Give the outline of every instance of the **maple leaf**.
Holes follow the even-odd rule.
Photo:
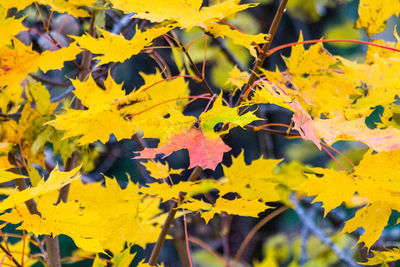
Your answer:
[[[239,88],[241,88],[247,81],[249,77],[250,76],[248,72],[241,72],[236,65],[234,67],[229,73],[229,77],[226,82],[226,84],[231,84]]]
[[[269,35],[260,33],[256,35],[248,34],[243,33],[235,29],[231,29],[231,27],[227,25],[219,24],[215,22],[211,22],[207,24],[205,30],[210,33],[216,38],[220,37],[223,38],[227,37],[231,39],[234,44],[240,45],[244,47],[250,51],[250,53],[253,57],[257,57],[257,53],[254,47],[255,44],[259,44],[268,42]]]
[[[17,34],[22,31],[26,30],[26,29],[22,24],[22,22],[23,18],[18,19],[14,18],[11,18],[7,17],[7,10],[2,8],[1,10],[0,8],[0,31],[1,33],[0,46],[8,45],[10,44],[10,40]]]
[[[123,62],[131,57],[140,53],[146,46],[150,46],[154,39],[166,33],[176,27],[172,24],[163,27],[153,27],[143,32],[136,28],[136,32],[131,40],[126,40],[121,34],[117,35],[101,29],[97,29],[103,37],[98,39],[94,38],[88,34],[78,37],[73,36],[77,43],[79,43],[80,47],[88,50],[95,54],[103,54],[103,56],[96,56],[95,58],[100,60],[102,65],[111,62]]]
[[[57,115],[55,120],[46,123],[60,130],[65,130],[64,139],[75,136],[83,135],[77,140],[81,145],[93,142],[99,140],[104,143],[108,141],[110,134],[114,134],[117,139],[130,138],[136,131],[134,125],[127,120],[123,116],[115,107],[113,100],[126,96],[121,84],[116,84],[110,74],[105,82],[106,90],[103,90],[97,86],[94,80],[90,76],[87,81],[83,82],[76,80],[72,82],[75,88],[74,92],[76,95],[89,110],[81,110],[67,109],[65,114]]]
[[[356,28],[365,28],[368,35],[369,36],[373,35],[384,30],[386,25],[385,21],[394,15],[399,15],[400,11],[400,3],[397,1],[383,0],[379,1],[369,0],[360,0],[358,10],[359,17],[355,24]]]
[[[24,175],[18,174],[13,173],[13,172],[2,170],[0,170],[0,183],[3,183],[14,180],[14,179],[25,178],[29,178]]]
[[[225,145],[223,141],[218,137],[214,138],[203,135],[201,130],[194,127],[184,133],[171,136],[161,145],[157,148],[146,148],[135,158],[155,158],[159,154],[164,154],[163,158],[167,157],[175,151],[186,148],[189,152],[190,162],[189,169],[198,166],[202,167],[204,169],[210,169],[214,170],[216,167],[222,160],[224,153],[231,150],[230,146]]]
[[[383,264],[387,263],[400,260],[400,249],[398,248],[392,248],[394,249],[380,251],[374,250],[370,250],[374,253],[374,257],[370,258],[369,257],[367,262],[360,262],[360,264],[365,265],[375,265],[382,264],[382,266],[386,266]]]
[[[396,159],[400,157],[400,150],[393,150],[393,151],[374,154],[370,151],[366,153],[358,166],[356,166],[353,173],[349,174],[343,171],[335,171],[328,169],[314,168],[315,173],[323,174],[322,178],[307,173],[308,179],[296,188],[301,194],[305,194],[318,197],[313,201],[322,201],[325,208],[325,214],[343,202],[350,202],[353,195],[357,192],[359,196],[365,198],[368,204],[364,207],[357,211],[356,216],[349,221],[349,225],[344,227],[343,232],[351,232],[360,227],[364,228],[365,232],[360,238],[359,242],[364,242],[366,247],[371,247],[379,237],[389,218],[392,209],[398,209],[399,193],[397,185],[400,185],[399,175],[400,171],[399,165]],[[375,166],[387,166],[384,168],[378,168]]]
[[[204,129],[205,134],[211,137],[227,133],[231,129],[238,126],[244,127],[246,125],[256,120],[260,119],[252,113],[254,112],[248,112],[240,116],[238,115],[239,111],[239,107],[233,108],[223,105],[222,94],[220,94],[214,102],[212,108],[207,111],[202,113],[199,118],[202,131]],[[216,131],[214,127],[218,124],[225,124],[229,123],[227,130],[223,130]]]
[[[182,192],[186,193],[188,197],[208,192],[216,186],[217,182],[213,180],[204,180],[200,181],[192,182],[188,181],[184,181],[177,184],[169,185],[166,183],[155,183],[147,184],[147,187],[141,187],[140,192],[147,195],[154,196],[163,200],[163,202],[173,199],[175,200],[179,200],[179,194]]]
[[[58,192],[44,192],[42,196],[36,199],[41,216],[30,214],[23,202],[9,213],[2,214],[0,219],[15,224],[23,223],[18,227],[39,235],[44,234],[52,235],[65,234],[72,238],[78,247],[90,252],[101,252],[108,248],[115,255],[124,249],[126,242],[130,245],[136,244],[144,247],[148,243],[156,242],[164,218],[155,217],[162,211],[158,208],[160,202],[154,199],[142,199],[138,186],[130,183],[123,191],[115,179],[106,178],[106,187],[102,183],[84,184],[78,180],[70,184],[69,202],[53,205],[57,198]]]
[[[356,120],[348,121],[342,118],[336,117],[338,118],[322,119],[315,118],[313,123],[316,134],[319,138],[322,138],[330,145],[339,140],[352,140],[364,142],[370,147],[378,152],[389,151],[397,149],[400,149],[400,130],[390,126],[384,129],[369,129],[365,123],[365,118],[361,118]]]
[[[184,116],[180,111],[187,100],[180,100],[180,97],[185,96],[189,93],[186,83],[182,77],[168,81],[164,81],[159,70],[154,74],[141,74],[147,84],[126,96],[121,84],[116,84],[109,74],[105,84],[106,90],[101,90],[90,76],[86,82],[72,81],[75,88],[74,93],[89,110],[79,110],[67,109],[65,114],[57,115],[56,119],[47,123],[60,130],[65,130],[64,139],[69,137],[82,135],[78,142],[82,145],[99,140],[104,143],[108,141],[110,134],[114,134],[117,139],[129,138],[138,131],[144,131],[144,137],[165,139],[168,136],[185,129],[195,121],[195,117]],[[165,101],[164,97],[169,97],[174,101]],[[159,83],[163,80],[163,83],[154,85],[157,81]],[[168,118],[164,117],[169,114]]]
[[[265,202],[283,201],[282,188],[285,187],[290,189],[302,183],[305,178],[302,174],[302,168],[298,169],[295,165],[280,165],[280,172],[276,172],[278,164],[283,160],[279,159],[264,159],[262,158],[252,161],[250,165],[246,165],[244,158],[244,153],[240,153],[237,158],[232,158],[232,165],[229,167],[223,166],[224,173],[226,178],[219,181],[222,183],[216,187],[222,197],[228,193],[237,193],[241,198],[249,200],[257,200],[261,199]],[[290,180],[286,178],[290,176]],[[280,189],[277,188],[280,184]]]
[[[301,105],[297,100],[292,101],[294,102],[288,104],[295,110],[294,116],[293,114],[292,120],[295,124],[293,128],[298,131],[303,139],[309,140],[312,141],[321,151],[321,146],[320,141],[317,137],[316,134],[316,130],[311,117],[304,109]]]
[[[239,198],[231,200],[226,199],[219,197],[213,205],[210,204],[203,201],[191,198],[189,201],[179,205],[179,208],[187,209],[193,211],[205,210],[201,213],[201,217],[205,220],[206,224],[213,218],[215,214],[225,212],[229,214],[235,215],[255,217],[258,217],[258,214],[268,208],[265,204],[257,200],[250,200]]]
[[[75,179],[79,178],[78,172],[82,166],[79,166],[74,169],[68,172],[63,172],[59,171],[57,167],[52,171],[46,181],[42,180],[34,187],[29,188],[22,191],[16,191],[8,196],[8,197],[0,203],[0,212],[4,212],[6,210],[14,207],[19,204],[23,203],[28,200],[58,189],[70,183]]]
[[[239,0],[226,0],[208,7],[201,8],[203,0],[173,0],[175,1],[158,0],[150,2],[122,0],[110,0],[115,8],[120,9],[127,13],[133,12],[137,13],[132,17],[150,20],[153,22],[161,22],[165,20],[169,20],[176,21],[180,27],[189,29],[194,26],[205,27],[205,24],[217,18],[221,19],[234,14],[240,11],[256,6],[256,4],[249,4],[239,5]]]
[[[156,179],[161,179],[166,178],[172,174],[178,174],[182,172],[183,170],[184,169],[173,170],[169,168],[168,162],[167,162],[164,164],[160,162],[147,161],[149,162],[144,162],[140,163],[149,171],[151,177],[155,178]]]
[[[222,161],[223,153],[229,151],[230,147],[226,146],[220,138],[220,135],[227,133],[230,129],[234,127],[247,125],[258,118],[250,112],[240,116],[238,114],[238,108],[231,108],[222,104],[222,94],[215,101],[213,107],[206,112],[202,113],[199,118],[200,123],[196,122],[194,117],[189,117],[187,122],[192,121],[195,122],[182,127],[182,131],[175,133],[161,142],[157,148],[147,148],[136,158],[154,158],[158,154],[162,154],[166,157],[175,151],[186,148],[189,152],[190,160],[190,168],[197,166],[205,168],[215,169],[216,165]],[[214,127],[218,124],[223,124],[229,123],[228,130],[216,131]]]
[[[41,53],[39,58],[38,59],[38,66],[43,72],[47,72],[48,70],[61,69],[63,66],[65,61],[70,61],[74,60],[79,53],[83,50],[77,46],[76,42],[71,44],[67,47],[64,47],[54,51],[45,51]]]

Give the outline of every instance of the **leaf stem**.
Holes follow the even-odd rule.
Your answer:
[[[260,71],[259,69],[263,64],[265,60],[269,55],[268,52],[272,41],[274,37],[283,14],[287,4],[288,0],[281,0],[281,2],[268,32],[270,36],[269,41],[262,46],[262,52],[257,58],[250,77],[245,86],[242,93],[239,98],[235,106],[239,106],[241,102],[247,98],[251,90],[251,86],[256,80]]]
[[[378,47],[384,49],[393,51],[398,52],[400,52],[400,49],[398,49],[378,44],[366,41],[357,40],[349,39],[329,39],[323,40],[325,39],[321,39],[317,40],[309,40],[297,42],[289,43],[279,46],[276,47],[268,51],[267,56],[269,56],[278,51],[292,46],[304,44],[324,43],[339,42],[344,42],[353,43],[364,44],[370,46]]]
[[[185,54],[188,59],[191,66],[193,70],[197,76],[200,80],[204,87],[206,89],[210,96],[212,96],[214,95],[213,91],[207,82],[202,74],[194,63],[189,53],[188,52],[187,48],[185,48],[181,42],[177,41],[179,46]]]

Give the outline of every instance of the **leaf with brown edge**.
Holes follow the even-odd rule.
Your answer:
[[[211,137],[205,136],[201,130],[193,126],[188,132],[173,135],[166,140],[162,145],[157,148],[145,148],[137,158],[155,158],[159,154],[166,154],[162,157],[164,158],[176,151],[183,149],[187,149],[189,153],[190,161],[189,169],[198,166],[202,167],[204,169],[210,169],[214,170],[218,164],[222,161],[223,154],[231,150],[231,148],[224,143],[220,137]]]

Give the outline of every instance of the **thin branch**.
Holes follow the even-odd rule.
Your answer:
[[[13,256],[10,251],[6,249],[3,245],[0,244],[0,248],[9,258],[17,267],[22,267],[22,266]]]
[[[325,43],[345,42],[350,43],[364,44],[365,45],[378,47],[384,49],[393,51],[398,52],[400,52],[400,49],[398,49],[391,47],[374,43],[365,41],[349,39],[320,39],[316,40],[309,40],[297,42],[289,43],[279,46],[276,47],[268,51],[268,56],[269,56],[278,51],[292,46],[304,44]]]
[[[172,223],[177,212],[177,207],[179,202],[180,203],[184,200],[186,193],[182,192],[179,195],[179,201],[174,201],[172,206],[171,207],[165,222],[159,236],[157,241],[153,249],[148,263],[152,266],[154,266],[157,262],[158,257],[164,242],[167,234]],[[199,176],[202,171],[202,168],[198,166],[192,172],[189,178],[188,177],[188,181],[195,181]]]
[[[49,267],[61,267],[60,249],[59,244],[58,236],[53,237],[49,235],[46,235],[44,239],[46,247],[47,257],[46,261]]]
[[[280,214],[288,209],[288,207],[286,206],[282,206],[271,213],[265,217],[255,225],[247,235],[241,244],[234,259],[234,267],[238,264],[240,260],[242,255],[250,241],[251,241],[257,232],[267,223]]]
[[[189,53],[188,52],[187,48],[184,47],[182,43],[177,40],[179,46],[185,54],[188,59],[191,66],[198,78],[199,76],[200,81],[203,85],[209,94],[212,96],[214,95],[213,91],[205,79],[202,74],[194,63]]]
[[[288,0],[281,0],[280,5],[276,13],[273,21],[268,32],[269,36],[269,41],[263,45],[262,49],[262,53],[257,57],[256,62],[251,73],[251,75],[243,90],[242,94],[240,96],[236,105],[234,106],[239,106],[240,103],[247,98],[251,90],[251,87],[256,80],[260,71],[259,67],[260,68],[263,64],[265,60],[268,56],[268,52],[272,41],[274,37],[281,19],[287,4]]]
[[[295,133],[291,133],[286,131],[282,131],[271,129],[264,128],[260,129],[257,126],[247,125],[243,127],[246,129],[248,129],[256,131],[261,131],[284,136],[288,138],[301,138],[301,136],[299,134]]]
[[[230,62],[234,65],[236,65],[241,72],[245,72],[246,70],[239,61],[233,53],[229,50],[224,41],[221,37],[218,37],[213,39],[213,42],[218,45],[218,46],[223,53]]]
[[[359,266],[353,258],[346,253],[340,248],[327,236],[325,232],[324,232],[314,223],[313,219],[308,215],[300,204],[298,199],[292,194],[290,197],[290,200],[293,205],[298,216],[303,225],[307,227],[320,241],[330,247],[331,249],[346,266],[356,267]]]
[[[64,91],[60,94],[50,99],[50,102],[55,103],[53,102],[57,102],[59,101],[70,94],[73,90],[74,88],[72,85],[70,86]]]
[[[71,86],[67,83],[63,83],[63,82],[56,81],[46,76],[33,74],[31,72],[30,76],[37,81],[38,81],[51,85],[59,87],[66,87],[64,88]]]
[[[133,12],[131,13],[129,13],[123,16],[118,22],[114,24],[111,32],[115,34],[120,34],[123,28],[125,28],[131,21],[131,17],[136,14]]]
[[[82,60],[80,65],[78,78],[81,82],[87,80],[89,75],[90,75],[91,71],[92,53],[89,51],[84,51],[82,54]],[[95,16],[96,12],[94,10],[93,12],[90,21],[90,27],[88,32],[90,36],[95,37],[96,33],[95,27],[94,26],[95,20]]]

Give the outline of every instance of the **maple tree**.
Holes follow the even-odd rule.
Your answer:
[[[64,0],[12,1],[0,0],[0,9],[0,171],[1,193],[4,197],[0,204],[1,266],[31,266],[37,264],[57,267],[67,261],[75,263],[90,258],[92,266],[129,266],[134,258],[139,266],[155,266],[166,238],[178,239],[176,229],[169,231],[176,217],[184,217],[184,259],[192,266],[189,242],[196,243],[227,266],[240,264],[246,246],[260,227],[289,208],[294,210],[306,228],[318,238],[308,241],[321,249],[322,254],[334,251],[331,258],[310,260],[310,264],[333,263],[338,259],[348,266],[386,264],[400,259],[398,246],[378,251],[374,247],[391,218],[399,211],[400,153],[400,115],[397,70],[400,65],[400,39],[395,28],[393,33],[396,43],[374,40],[370,37],[384,30],[386,20],[400,13],[400,3],[389,1],[360,0],[355,28],[363,28],[371,40],[335,39],[304,40],[300,31],[298,41],[270,48],[286,6],[290,13],[306,1],[281,1],[268,33],[251,34],[240,30],[229,22],[231,18],[259,5],[255,3],[241,4],[239,0],[210,1],[206,6],[201,0],[149,1],[121,0]],[[244,152],[223,161],[233,147],[226,139],[239,129],[307,140],[318,150],[324,151],[336,164],[335,168],[309,166],[296,161],[261,157],[246,165]],[[226,220],[234,215],[257,218],[267,210],[268,214],[248,234],[237,251],[222,257],[202,241],[188,234],[188,216],[201,216],[204,226],[217,219]],[[146,170],[146,181],[141,183],[129,181],[122,188],[116,179],[103,174],[99,182],[86,176],[95,166],[94,160],[107,143],[132,138],[138,147],[131,156]],[[303,206],[321,202],[325,218],[339,207],[357,208],[353,217],[345,220],[343,229],[331,238],[308,218]],[[261,262],[254,259],[253,266],[277,266],[283,262],[295,265],[303,259],[299,252],[299,240],[279,256],[278,246],[288,242],[286,236],[277,236],[266,241],[264,258]],[[158,65],[151,75],[142,71],[139,75],[144,82],[139,88],[127,88],[118,77],[120,64],[132,60],[134,65],[140,54],[148,54]],[[365,59],[356,61],[332,54],[322,44],[345,42],[367,45]],[[228,62],[229,72],[223,69],[222,90],[211,84],[206,74],[206,60],[214,57]],[[359,247],[369,251],[368,257],[359,262],[341,248],[347,233],[357,233]],[[291,115],[290,124],[269,122],[260,110],[263,105],[273,106]],[[367,148],[357,161],[331,146],[339,140],[348,144],[363,143]],[[265,59],[290,46],[290,57],[284,57],[285,71],[263,69]],[[61,258],[59,236],[68,236],[78,248],[68,260]],[[187,150],[188,167],[177,169],[164,160],[182,150]],[[238,49],[254,62],[253,70],[246,70],[229,50]],[[137,256],[136,247],[151,248],[151,256],[143,259]],[[372,126],[366,123],[380,108],[384,108]],[[59,82],[52,71],[60,69],[65,82]],[[131,39],[122,29],[133,24]],[[229,226],[221,230],[222,239],[226,238]],[[202,109],[191,113],[193,102]],[[11,226],[18,230],[17,234],[5,230]],[[34,42],[26,36],[40,38]]]

